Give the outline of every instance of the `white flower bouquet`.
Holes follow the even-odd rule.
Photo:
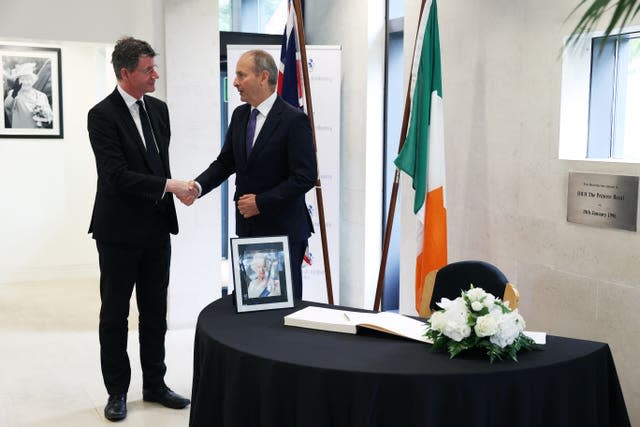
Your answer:
[[[508,356],[516,362],[518,351],[532,349],[533,340],[524,334],[525,322],[517,309],[513,310],[505,303],[491,294],[471,285],[470,290],[461,292],[461,296],[452,301],[444,297],[437,305],[443,310],[435,311],[427,322],[428,328],[425,335],[433,341],[433,350],[446,349],[452,358],[464,351],[474,349],[486,352],[492,364],[495,359],[501,359]]]

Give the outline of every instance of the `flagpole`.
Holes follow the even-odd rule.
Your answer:
[[[317,157],[317,149],[313,111],[308,68],[306,53],[306,45],[302,17],[300,0],[293,0],[296,14],[296,25],[300,47],[301,59],[303,75],[306,107],[312,133],[312,138]],[[328,247],[324,211],[321,182],[319,172],[316,182],[316,197],[318,209],[322,247],[328,303],[334,304]]]
[[[387,217],[381,262],[379,268],[379,272],[373,308],[374,311],[379,311],[384,285],[385,274],[392,229],[393,225],[400,178],[400,170],[396,167]],[[408,128],[411,101],[410,97],[411,91],[411,70],[410,74],[405,103],[402,125],[400,135],[400,140],[398,146],[398,153],[400,153],[405,141]],[[419,15],[422,18],[426,0],[422,0]],[[416,40],[414,40],[414,49],[417,42],[418,31],[416,31]],[[413,60],[410,70],[413,69]]]

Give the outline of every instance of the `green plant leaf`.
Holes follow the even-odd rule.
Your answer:
[[[597,24],[602,16],[612,10],[613,10],[610,20],[604,31],[604,39],[610,36],[614,29],[619,28],[623,28],[637,15],[640,10],[640,0],[592,0],[573,30],[569,38],[569,43],[575,43],[578,39],[580,35],[595,31]],[[581,0],[568,16],[568,19],[589,3],[589,0]]]

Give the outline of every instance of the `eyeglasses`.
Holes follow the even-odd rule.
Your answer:
[[[136,69],[136,71],[138,71],[146,75],[150,75],[155,72],[157,73],[158,69],[158,67],[157,65],[153,65],[153,66],[142,69]]]

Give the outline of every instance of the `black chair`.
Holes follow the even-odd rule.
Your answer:
[[[451,263],[437,270],[431,271],[425,279],[419,312],[420,317],[429,317],[433,311],[439,309],[436,303],[444,297],[452,300],[460,296],[461,291],[470,289],[471,285],[481,288],[508,303],[510,308],[517,308],[519,301],[519,294],[517,290],[497,267],[485,261],[470,260]]]

